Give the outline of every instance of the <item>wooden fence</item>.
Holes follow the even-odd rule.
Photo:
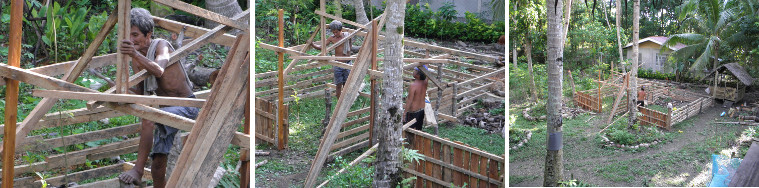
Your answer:
[[[713,98],[701,98],[689,103],[685,106],[678,109],[672,113],[672,124],[675,124],[683,121],[688,118],[692,117],[698,114],[702,111],[704,107],[712,106],[714,101]]]
[[[574,100],[577,105],[584,109],[593,111],[599,113],[602,111],[602,101],[599,95],[586,94],[584,91],[579,91],[575,93],[575,95]],[[592,90],[587,90],[590,91],[597,91],[594,89]]]
[[[638,120],[639,120],[641,125],[652,125],[670,130],[671,128],[671,111],[667,113],[663,113],[655,110],[639,106],[638,109],[643,115],[642,116],[638,116]]]
[[[504,157],[491,154],[465,145],[412,129],[406,129],[406,137],[413,137],[413,142],[410,148],[417,150],[423,155],[424,160],[418,164],[414,163],[408,168],[402,168],[408,178],[413,176],[417,177],[414,187],[448,187],[452,184],[457,187],[465,185],[468,187],[504,187],[505,162]]]
[[[287,145],[289,133],[289,121],[284,121],[283,127],[278,127],[277,120],[277,104],[258,98],[256,98],[255,115],[255,139],[270,143],[280,148],[285,148]],[[284,132],[284,143],[278,143],[278,130],[283,128]],[[285,104],[285,111],[287,112],[289,110],[289,106]],[[287,120],[289,115],[285,112],[285,119]],[[280,145],[283,147],[279,147]]]

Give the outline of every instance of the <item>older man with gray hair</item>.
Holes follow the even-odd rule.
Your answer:
[[[131,14],[129,39],[122,40],[119,47],[122,54],[127,55],[132,59],[131,69],[135,72],[146,70],[150,77],[130,90],[134,93],[148,95],[155,94],[159,96],[194,98],[192,84],[186,74],[184,67],[179,63],[169,65],[170,53],[174,51],[170,43],[163,39],[152,39],[154,24],[152,16],[148,11],[142,8],[133,8],[130,13]],[[142,119],[141,126],[137,160],[134,167],[130,170],[119,175],[119,179],[126,183],[139,183],[148,155],[152,158],[151,172],[155,187],[165,187],[166,179],[165,179],[167,156],[171,148],[178,129],[165,125]],[[161,110],[192,119],[197,117],[199,109],[195,107],[167,106],[161,106]]]
[[[346,32],[342,32],[343,25],[340,21],[334,20],[329,25],[330,32],[334,35],[327,38],[327,45],[336,43],[341,40],[349,34]],[[335,66],[333,67],[334,73],[334,83],[336,86],[336,93],[339,100],[339,98],[343,87],[345,83],[350,72],[350,70]],[[336,57],[344,57],[351,56],[352,53],[358,52],[360,47],[357,46],[355,47],[351,45],[352,40],[349,40],[337,46],[334,53]],[[323,46],[316,45],[313,41],[310,45],[317,50],[321,50]],[[346,61],[340,61],[347,64],[353,64],[350,60]]]

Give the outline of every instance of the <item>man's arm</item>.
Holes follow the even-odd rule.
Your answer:
[[[132,42],[124,40],[121,47],[122,51],[125,55],[129,55],[132,59],[132,63],[136,65],[140,69],[145,69],[149,74],[153,75],[158,78],[162,77],[165,68],[168,62],[170,56],[168,48],[166,42],[160,42],[156,49],[156,56],[155,61],[151,61],[137,51]]]
[[[406,103],[404,107],[404,112],[401,116],[405,118],[405,115],[409,110],[413,101],[413,99],[415,96],[416,90],[413,84],[413,82],[409,87],[408,95],[406,99]]]

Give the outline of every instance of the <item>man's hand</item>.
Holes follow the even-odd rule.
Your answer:
[[[130,40],[122,40],[121,44],[119,48],[120,49],[122,54],[127,55],[128,55],[131,57],[133,57],[138,53],[132,41]]]

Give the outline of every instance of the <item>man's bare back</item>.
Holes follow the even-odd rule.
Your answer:
[[[425,106],[426,89],[427,87],[426,82],[421,80],[414,80],[409,87],[409,93],[407,99],[408,112],[412,112],[422,110]]]

